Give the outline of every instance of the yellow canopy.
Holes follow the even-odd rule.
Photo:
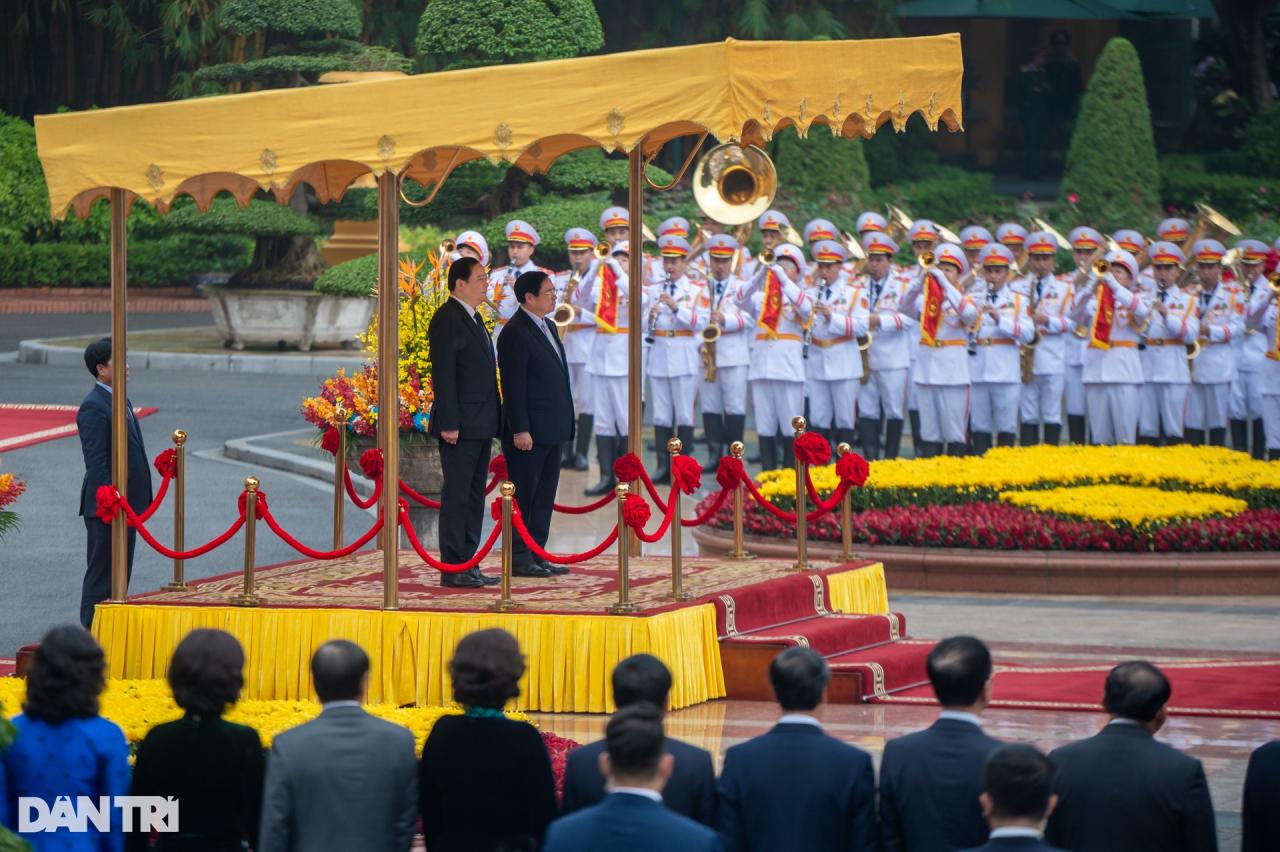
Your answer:
[[[376,81],[260,92],[37,117],[35,125],[54,218],[62,219],[71,206],[81,215],[110,188],[118,188],[166,210],[178,194],[190,194],[203,209],[224,189],[243,204],[261,187],[285,198],[299,181],[309,183],[322,200],[337,198],[360,176],[393,170],[428,185],[452,168],[475,158],[510,162],[530,172],[545,171],[562,153],[588,146],[627,152],[641,144],[650,153],[672,138],[706,131],[721,141],[761,142],[793,123],[803,135],[817,122],[847,137],[870,136],[887,121],[900,131],[917,111],[934,131],[940,121],[954,131],[962,128],[961,85],[963,69],[959,35],[851,41],[784,42],[736,41],[516,65],[494,66]]]

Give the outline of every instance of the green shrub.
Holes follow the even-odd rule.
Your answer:
[[[1060,197],[1078,196],[1077,206],[1083,219],[1106,231],[1148,219],[1153,213],[1160,197],[1159,174],[1147,96],[1137,53],[1132,44],[1123,38],[1112,38],[1104,48],[1083,97],[1080,112],[1067,154]]]
[[[584,198],[552,200],[522,208],[488,222],[478,228],[488,242],[491,252],[491,267],[495,269],[506,263],[505,240],[505,224],[512,219],[521,219],[530,223],[539,233],[542,241],[535,252],[535,261],[544,267],[562,269],[567,267],[567,249],[563,238],[566,230],[572,227],[587,227],[600,238],[598,231],[599,215],[609,203],[608,198],[588,196]]]
[[[1160,161],[1163,204],[1185,211],[1193,210],[1196,201],[1207,203],[1232,220],[1248,219],[1259,213],[1274,212],[1280,193],[1280,179],[1258,177],[1240,174],[1216,174],[1205,171],[1199,158],[1184,155],[1163,157]]]
[[[340,296],[373,296],[377,289],[378,254],[373,254],[343,262],[325,270],[317,280],[314,288],[316,292]],[[424,261],[428,248],[402,252],[399,256],[401,261],[410,260],[415,263]]]
[[[587,148],[564,155],[557,159],[547,173],[546,181],[551,193],[578,194],[585,192],[606,191],[617,197],[618,192],[625,196],[629,188],[628,160],[609,157],[605,152],[597,148]],[[650,165],[646,173],[654,182],[662,184],[669,183],[673,176],[657,166]]]
[[[51,226],[48,197],[43,172],[37,155],[34,128],[23,120],[0,113],[0,243],[20,242],[33,232]]]
[[[930,177],[909,183],[887,185],[873,193],[875,207],[880,208],[887,204],[894,204],[916,217],[925,217],[958,230],[955,226],[971,222],[1004,219],[1013,213],[1013,203],[1009,200],[995,195],[992,188],[992,175],[980,172],[970,172],[956,167],[939,167],[932,170]]]
[[[1275,106],[1253,118],[1247,129],[1241,150],[1243,162],[1248,168],[1240,170],[1244,173],[1257,176],[1280,178],[1280,106]]]
[[[420,20],[415,45],[419,57],[436,69],[446,69],[575,57],[599,50],[604,42],[600,21],[591,0],[429,0]]]
[[[920,180],[930,176],[940,163],[937,148],[937,135],[929,130],[922,117],[918,115],[911,115],[903,133],[895,133],[889,124],[881,128],[863,147],[872,186],[880,186],[888,183]]]
[[[773,152],[778,172],[779,183],[799,195],[811,197],[837,193],[856,206],[859,200],[867,195],[870,183],[868,165],[864,155],[862,141],[834,137],[825,126],[818,125],[811,128],[806,138],[801,139],[793,126],[780,131],[773,139]]]
[[[315,236],[321,234],[321,227],[315,220],[283,204],[257,199],[250,200],[247,206],[241,209],[232,198],[218,197],[212,203],[208,211],[203,213],[192,204],[172,211],[163,222],[167,230],[209,234],[220,233],[275,237],[296,236]]]
[[[224,27],[239,35],[250,35],[265,30],[302,36],[327,34],[358,38],[362,28],[360,9],[350,0],[225,0],[220,10]]]
[[[212,236],[175,234],[158,240],[131,241],[128,248],[129,286],[171,286],[185,283],[190,274],[210,272],[232,272],[247,265],[252,254],[253,240],[230,235]],[[108,286],[110,282],[110,246],[103,243],[46,242],[42,243],[0,244],[0,287]]]

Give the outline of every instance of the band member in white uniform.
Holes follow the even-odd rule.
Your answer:
[[[1018,285],[1029,297],[1032,316],[1040,340],[1034,348],[1031,382],[1022,385],[1020,408],[1020,442],[1024,447],[1040,443],[1042,426],[1044,444],[1059,445],[1061,437],[1066,348],[1073,339],[1071,322],[1068,316],[1072,293],[1069,279],[1053,275],[1057,242],[1049,232],[1038,231],[1029,235],[1024,244],[1028,272]]]
[[[476,230],[467,230],[459,233],[455,240],[455,250],[454,259],[463,256],[471,256],[478,260],[487,268],[490,261],[490,253],[486,239]]]
[[[1021,386],[1019,346],[1031,343],[1035,334],[1035,326],[1030,313],[1028,295],[1009,286],[1013,255],[1003,244],[991,243],[980,252],[981,274],[985,282],[985,290],[978,305],[979,315],[975,323],[976,352],[971,364],[970,425],[973,448],[977,454],[984,454],[995,443],[1001,446],[1015,446]]]
[[[909,378],[910,354],[915,347],[917,322],[903,311],[901,300],[908,285],[906,277],[894,274],[892,259],[899,246],[886,234],[872,233],[863,238],[862,244],[866,255],[866,274],[861,281],[868,303],[868,326],[872,340],[867,353],[869,372],[864,378],[858,397],[858,421],[859,441],[865,459],[875,460],[881,457],[881,421],[884,421],[884,458],[896,458],[899,454]]]
[[[901,282],[903,294],[919,273],[917,265],[924,255],[932,253],[937,244],[942,240],[941,233],[937,225],[929,219],[914,220],[908,232],[914,263],[895,272],[895,277]],[[918,445],[921,440],[921,432],[917,389],[914,379],[915,366],[918,355],[918,334],[913,332],[905,335],[908,339],[909,366],[906,388],[906,406],[912,434],[913,444]],[[885,458],[889,458],[888,451],[888,437],[886,428],[886,449]]]
[[[577,421],[575,444],[566,446],[560,467],[586,471],[588,467],[588,453],[593,430],[593,406],[591,374],[586,370],[594,342],[596,324],[593,317],[579,309],[574,320],[562,333]],[[571,268],[552,277],[557,289],[557,301],[573,303],[579,289],[588,286],[583,279],[593,260],[593,252],[597,244],[595,236],[585,228],[570,228],[564,235]]]
[[[1082,325],[1073,321],[1072,336],[1066,340],[1066,355],[1064,379],[1064,403],[1068,425],[1068,437],[1071,444],[1081,445],[1087,442],[1087,408],[1083,378],[1084,352],[1088,345],[1089,329],[1087,323]],[[1104,243],[1101,234],[1091,227],[1081,226],[1072,230],[1067,238],[1072,247],[1073,258],[1077,271],[1086,268],[1094,254]],[[1073,300],[1078,293],[1073,293]]]
[[[1026,241],[1029,235],[1027,229],[1016,223],[1009,222],[998,225],[995,236],[996,241],[1008,249],[1015,259],[1020,259],[1026,249]]]
[[[920,321],[920,331],[915,377],[920,408],[921,434],[916,450],[917,457],[936,456],[943,452],[956,456],[964,456],[970,381],[968,346],[970,328],[979,315],[974,301],[957,286],[969,269],[963,249],[955,244],[945,243],[936,248],[934,266],[923,269],[904,294],[904,310]]]
[[[1263,282],[1260,286],[1256,286],[1250,303],[1248,324],[1267,344],[1264,360],[1258,370],[1268,460],[1280,462],[1280,296],[1269,286],[1269,282]],[[1280,239],[1275,247],[1280,251]]]
[[[973,280],[975,284],[975,290],[979,289],[980,282],[976,271],[980,266],[980,254],[983,248],[996,241],[990,232],[984,226],[972,225],[962,229],[959,234],[969,268],[974,271]]]
[[[787,216],[777,209],[769,209],[757,220],[757,227],[763,247],[768,250],[774,251],[785,242],[784,232],[793,228]],[[745,281],[749,281],[756,275],[760,267],[758,259],[752,257],[745,260],[740,276]]]
[[[1235,282],[1224,282],[1222,261],[1226,250],[1218,240],[1205,239],[1195,242],[1190,251],[1195,265],[1195,282],[1190,286],[1197,300],[1200,322],[1201,351],[1193,366],[1186,421],[1186,437],[1191,444],[1208,443],[1215,446],[1225,446],[1229,396],[1236,369],[1236,354],[1232,344],[1244,336],[1245,298]]]
[[[866,339],[868,324],[868,303],[865,290],[849,281],[842,268],[848,257],[848,251],[834,240],[822,240],[815,245],[813,254],[817,269],[815,284],[808,292],[813,303],[807,331],[809,368],[807,379],[812,427],[835,445],[841,442],[853,444],[855,415],[863,368],[858,346],[859,339]]]
[[[1264,367],[1269,342],[1253,328],[1246,328],[1244,339],[1238,341],[1236,377],[1232,384],[1229,406],[1229,419],[1234,450],[1251,451],[1254,458],[1266,459],[1265,429],[1263,421],[1260,370]],[[1246,304],[1250,304],[1258,288],[1268,289],[1268,283],[1264,275],[1265,263],[1269,250],[1264,242],[1253,239],[1238,241],[1235,247],[1239,253],[1238,268],[1240,275],[1239,286]],[[1247,439],[1250,428],[1252,432],[1251,448]]]
[[[754,332],[754,318],[738,305],[738,295],[745,283],[731,271],[739,258],[740,247],[736,239],[726,233],[712,236],[707,248],[709,277],[705,284],[697,287],[695,329],[701,341],[701,333],[710,326],[719,327],[720,335],[711,347],[711,353],[703,355],[700,347],[700,358],[714,357],[714,377],[709,380],[704,362],[700,390],[700,404],[709,453],[704,462],[704,471],[715,470],[731,442],[743,440],[745,428],[747,373],[750,362],[750,340]]]
[[[1190,380],[1187,345],[1194,344],[1199,334],[1199,321],[1194,298],[1179,288],[1177,282],[1183,268],[1184,254],[1172,242],[1158,241],[1149,248],[1154,286],[1148,291],[1151,309],[1144,331],[1141,349],[1141,359],[1144,381],[1142,389],[1138,444],[1159,445],[1162,432],[1167,445],[1182,443],[1183,423]]]
[[[693,451],[694,407],[701,367],[697,350],[699,342],[695,335],[694,285],[687,278],[689,244],[683,236],[668,234],[658,239],[664,270],[664,281],[649,286],[649,309],[646,315],[646,337],[653,339],[647,367],[653,406],[653,426],[657,455],[654,484],[670,483],[670,457],[666,450],[667,440],[677,434],[689,454]]]
[[[488,298],[499,310],[494,330],[495,336],[519,307],[514,291],[514,281],[522,273],[541,269],[533,260],[534,250],[540,242],[540,234],[528,223],[519,219],[508,222],[505,228],[507,243],[508,264],[492,272],[490,276]],[[552,275],[552,271],[542,269],[546,274]]]

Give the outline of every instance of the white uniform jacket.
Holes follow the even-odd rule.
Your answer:
[[[695,299],[694,328],[698,335],[710,325],[712,311],[723,313],[722,333],[715,345],[716,367],[749,366],[751,337],[755,330],[753,316],[739,305],[738,294],[745,285],[743,280],[732,276],[723,282],[709,281],[704,285],[697,288]]]
[[[1101,279],[1092,277],[1076,293],[1071,310],[1073,319],[1087,329],[1092,329],[1093,318],[1097,310],[1099,286],[1109,286],[1114,296],[1115,309],[1111,333],[1111,348],[1107,350],[1087,345],[1083,355],[1083,372],[1082,379],[1084,383],[1121,383],[1142,384],[1144,378],[1137,346],[1141,338],[1139,333],[1150,310],[1150,302],[1139,293],[1123,287],[1109,273]]]
[[[748,375],[749,380],[768,380],[804,382],[805,373],[802,345],[804,326],[811,312],[812,304],[799,285],[792,281],[777,264],[771,267],[760,267],[756,275],[739,290],[738,303],[757,319]],[[782,285],[782,307],[776,330],[771,331],[761,323],[766,290],[765,281],[769,268],[775,271]]]
[[[921,336],[918,342],[914,378],[915,384],[945,386],[962,386],[970,384],[970,360],[967,349],[970,328],[977,318],[977,308],[972,298],[952,285],[940,271],[932,270],[927,273],[933,276],[943,288],[942,313],[934,345],[926,344]],[[916,277],[904,295],[904,311],[918,321],[924,308],[925,294],[924,275]]]

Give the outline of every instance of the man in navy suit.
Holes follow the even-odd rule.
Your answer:
[[[982,732],[980,715],[989,703],[992,679],[992,658],[985,644],[971,636],[957,636],[940,641],[926,659],[930,681],[943,711],[931,727],[887,742],[880,767],[880,819],[884,852],[938,852],[980,845],[988,833],[978,800],[983,788],[983,766],[988,756],[1001,743]]]
[[[771,663],[769,675],[772,688],[784,714],[769,732],[727,750],[720,780],[719,812],[722,835],[728,852],[753,852],[759,850],[823,850],[827,852],[858,852],[877,849],[874,775],[869,754],[825,734],[815,714],[825,702],[830,670],[825,659],[809,647],[794,647],[781,652]]]
[[[1280,810],[1274,806],[1280,799],[1280,740],[1275,740],[1261,746],[1253,752],[1249,760],[1244,783],[1242,810],[1243,831],[1242,836],[1242,852],[1262,852],[1280,849]]]
[[[611,719],[606,728],[606,752],[599,756],[599,769],[608,778],[610,793],[601,803],[565,816],[551,823],[543,852],[576,852],[581,849],[596,852],[668,852],[672,850],[714,852],[722,848],[717,835],[711,830],[663,806],[662,788],[673,772],[674,759],[665,749],[661,710],[654,704],[640,703],[621,708]]]
[[[664,750],[673,758],[674,768],[662,791],[662,798],[668,808],[713,829],[717,827],[716,808],[716,779],[711,755],[706,751],[668,736],[664,738]],[[621,661],[612,672],[614,700],[619,709],[642,703],[666,708],[672,681],[670,672],[660,660],[650,654],[636,654]],[[599,759],[606,746],[606,741],[600,740],[570,751],[564,774],[563,812],[567,814],[599,803],[606,795],[605,778],[599,767]]]
[[[556,287],[546,272],[536,270],[522,273],[513,284],[518,306],[498,336],[497,346],[504,418],[503,450],[511,483],[515,484],[515,500],[532,539],[542,548],[546,547],[560,472],[560,456],[563,447],[574,438],[575,420],[566,354],[553,324],[546,318],[556,305]],[[512,576],[541,577],[568,573],[570,569],[537,558],[518,534],[513,542]]]
[[[111,526],[100,521],[96,514],[98,487],[112,484],[112,338],[104,338],[87,345],[84,356],[86,366],[96,383],[83,400],[77,414],[76,421],[85,467],[80,498],[79,514],[84,518],[87,535],[87,567],[82,586],[80,621],[86,629],[91,627],[95,605],[109,597],[111,590]],[[135,512],[143,512],[150,504],[153,497],[151,477],[142,434],[131,404],[126,401],[128,430],[127,453],[127,500]],[[137,531],[129,527],[127,534],[127,576],[131,577]]]
[[[1164,725],[1171,692],[1169,681],[1158,668],[1146,661],[1131,661],[1114,667],[1105,681],[1103,705],[1112,718],[1096,736],[1055,749],[1050,756],[1057,772],[1055,789],[1060,801],[1046,828],[1046,840],[1074,852],[1217,852],[1214,814],[1202,762],[1156,740],[1153,735]]]
[[[1012,744],[999,747],[989,755],[983,773],[983,791],[980,796],[981,809],[991,828],[988,842],[966,852],[1062,852],[1042,839],[1042,830],[1046,819],[1057,804],[1057,796],[1052,794],[1054,769],[1047,757],[1032,745]]]

